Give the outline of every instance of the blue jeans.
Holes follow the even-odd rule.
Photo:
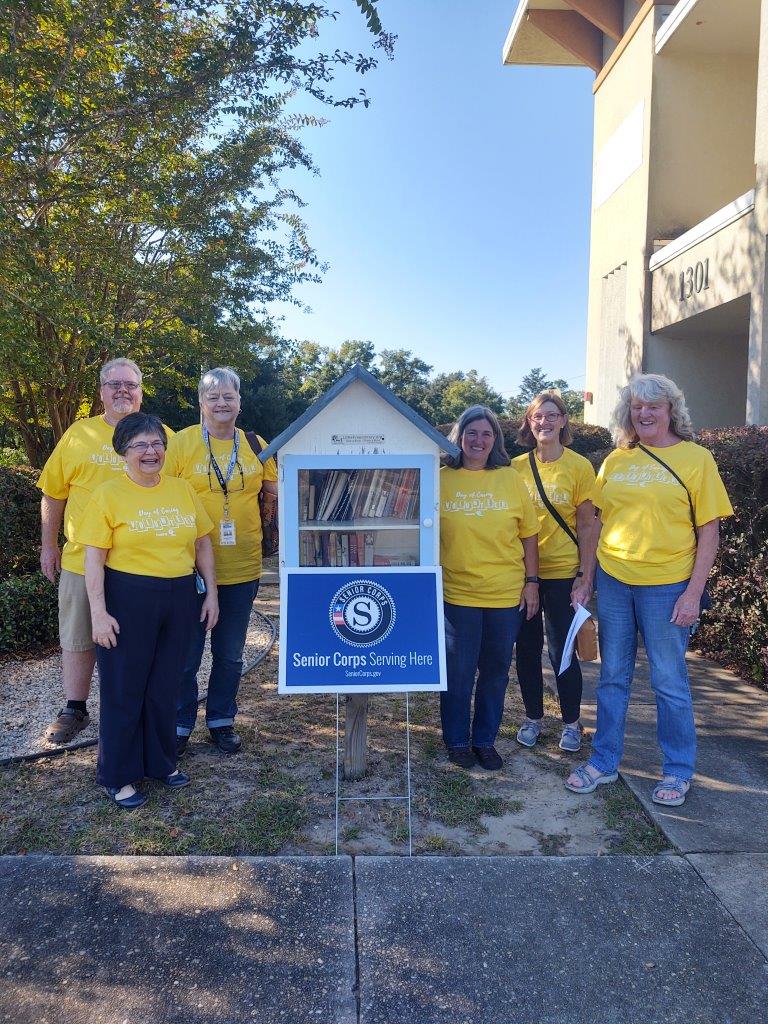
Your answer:
[[[596,580],[601,670],[597,691],[597,724],[589,763],[602,772],[611,773],[618,770],[623,751],[626,718],[637,651],[637,631],[642,635],[649,663],[651,685],[656,697],[658,742],[663,754],[663,774],[690,780],[694,772],[696,744],[693,710],[685,657],[691,629],[674,625],[670,621],[676,600],[686,589],[688,581],[665,585],[634,586],[623,584],[598,567]]]
[[[206,703],[206,723],[209,729],[233,724],[237,709],[236,699],[242,671],[242,658],[252,606],[258,590],[259,579],[238,584],[218,585],[219,619],[211,634],[212,663]],[[189,736],[194,728],[198,707],[197,676],[205,644],[205,627],[198,622],[186,659],[177,711],[176,732],[178,736]],[[198,597],[198,618],[204,598]]]
[[[440,694],[442,728],[445,745],[450,748],[467,746],[488,747],[494,745],[501,722],[513,650],[523,614],[518,607],[482,608],[455,605],[445,602],[444,606],[447,673],[447,691]],[[473,690],[475,690],[474,713],[470,732],[471,707]]]

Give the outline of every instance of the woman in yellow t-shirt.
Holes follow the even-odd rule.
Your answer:
[[[499,770],[504,764],[494,746],[501,720],[514,643],[524,616],[535,616],[539,604],[538,553],[536,539],[539,527],[535,511],[521,478],[511,467],[496,414],[484,406],[474,406],[463,412],[448,436],[460,449],[458,456],[448,459],[440,474],[440,542],[444,589],[445,636],[447,661],[447,691],[441,694],[441,714],[443,737],[451,762],[468,769],[478,763],[487,770]]]
[[[199,618],[209,630],[217,623],[218,607],[213,555],[210,536],[213,524],[188,482],[162,475],[167,439],[161,420],[145,413],[133,413],[117,423],[112,440],[115,451],[125,459],[125,474],[96,488],[76,525],[73,539],[86,546],[85,574],[100,681],[100,711],[97,780],[116,804],[130,810],[146,802],[146,794],[136,789],[135,782],[146,777],[157,779],[174,789],[188,785],[189,778],[177,769],[175,715],[184,659],[197,616],[195,564],[207,590]]]
[[[536,510],[540,527],[538,538],[541,607],[536,615],[522,624],[516,643],[516,670],[527,716],[517,733],[517,741],[528,748],[534,746],[540,735],[543,717],[543,684],[542,659],[545,618],[548,653],[556,681],[563,725],[559,747],[573,753],[581,748],[580,710],[582,690],[581,670],[575,654],[568,669],[559,676],[559,667],[576,604],[586,604],[591,594],[595,560],[581,559],[581,553],[593,550],[588,538],[596,523],[591,496],[596,474],[588,460],[566,447],[572,440],[566,406],[557,391],[545,391],[532,400],[524,414],[517,441],[533,450],[514,459],[512,465],[523,478]]]
[[[599,512],[596,584],[602,670],[597,692],[597,725],[590,760],[571,773],[565,785],[573,792],[584,793],[618,778],[639,631],[644,641],[657,708],[657,734],[663,757],[663,777],[653,790],[653,802],[674,807],[684,803],[694,773],[696,742],[693,711],[685,658],[692,627],[698,621],[702,596],[719,544],[719,520],[734,513],[711,453],[695,443],[684,395],[674,382],[659,374],[641,374],[622,389],[612,422],[617,448],[600,467],[592,499]]]

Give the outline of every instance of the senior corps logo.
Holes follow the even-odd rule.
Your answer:
[[[348,644],[359,647],[369,647],[380,642],[388,636],[395,623],[396,615],[394,602],[389,592],[378,584],[370,580],[360,579],[339,589],[332,598],[329,611],[331,626],[338,637]]]

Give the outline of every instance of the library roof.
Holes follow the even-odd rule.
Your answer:
[[[271,442],[259,455],[262,462],[273,456],[294,436],[355,381],[361,381],[445,452],[451,455],[458,454],[459,449],[435,428],[371,374],[359,364],[355,365],[288,427]]]

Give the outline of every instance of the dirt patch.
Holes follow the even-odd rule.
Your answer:
[[[335,853],[336,739],[336,700],[330,696],[277,697],[277,651],[275,647],[266,661],[243,678],[238,725],[244,745],[239,755],[225,758],[208,741],[204,724],[195,730],[181,765],[192,777],[192,786],[175,793],[149,782],[150,801],[137,812],[125,812],[108,802],[95,783],[95,750],[74,751],[54,759],[6,768],[0,774],[0,853],[44,852],[78,854],[327,854]],[[412,821],[413,848],[418,854],[596,854],[612,852],[657,853],[668,847],[623,783],[603,787],[582,798],[568,793],[561,782],[586,753],[567,755],[557,749],[560,731],[553,701],[548,703],[542,740],[532,751],[520,747],[513,738],[524,711],[513,677],[509,690],[498,749],[506,763],[502,772],[462,771],[447,762],[440,737],[438,698],[420,693],[410,698]],[[403,797],[407,794],[405,698],[398,695],[373,695],[369,713],[369,768],[364,780],[340,783],[343,798]],[[407,803],[403,800],[344,799],[340,811],[339,850],[351,854],[402,854],[408,851]],[[264,584],[256,606],[266,615],[278,615],[277,586]]]

